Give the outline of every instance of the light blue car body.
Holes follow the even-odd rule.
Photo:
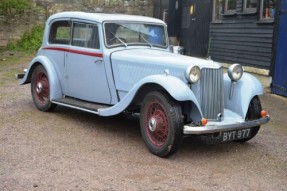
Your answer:
[[[170,53],[168,44],[165,48],[142,46],[125,46],[109,48],[105,45],[104,38],[104,23],[112,21],[124,21],[153,23],[166,27],[165,23],[159,20],[151,18],[136,16],[114,15],[71,12],[57,14],[49,18],[46,24],[45,32],[42,46],[38,52],[37,56],[33,59],[20,84],[26,84],[31,82],[31,78],[34,68],[38,65],[42,65],[48,73],[50,86],[50,100],[54,103],[58,104],[57,100],[68,96],[93,103],[103,104],[106,107],[100,107],[97,111],[85,110],[103,116],[110,116],[115,115],[127,110],[142,90],[151,91],[156,87],[160,87],[168,93],[171,97],[179,102],[189,102],[192,106],[189,115],[196,124],[200,124],[200,120],[204,118],[201,107],[201,102],[199,94],[199,84],[189,84],[185,76],[186,69],[191,66],[199,66],[200,69],[208,68],[213,69],[218,69],[222,67],[219,63],[206,59],[202,59]],[[263,94],[263,90],[262,86],[258,80],[250,74],[244,73],[241,79],[231,86],[231,81],[226,73],[223,78],[224,82],[224,117],[237,117],[233,122],[244,122],[250,101],[255,96]],[[98,26],[100,48],[96,50],[68,45],[55,45],[48,42],[50,27],[52,23],[61,20],[84,22],[94,24]],[[216,122],[218,124],[225,124],[224,118],[220,121]],[[232,96],[229,95],[232,87]],[[228,116],[230,112],[232,115]]]

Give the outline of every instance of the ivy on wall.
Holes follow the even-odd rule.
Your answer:
[[[7,16],[11,16],[11,15],[20,13],[27,9],[31,8],[32,6],[31,0],[1,0],[0,3],[0,14],[7,15]]]
[[[18,41],[14,42],[10,42],[7,47],[9,51],[10,50],[16,50],[33,51],[37,51],[40,47],[42,43],[42,41],[44,30],[44,26],[42,25],[36,25],[31,29],[33,30],[24,33]]]

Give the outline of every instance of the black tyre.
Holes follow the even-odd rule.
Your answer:
[[[250,103],[249,106],[247,114],[245,120],[253,120],[261,118],[261,114],[262,108],[261,103],[258,97],[259,96],[257,96],[253,98]],[[251,136],[248,138],[237,140],[236,141],[236,142],[240,142],[244,143],[244,142],[248,141],[256,136],[260,128],[260,126],[256,126],[256,127],[251,128]]]
[[[49,82],[48,75],[45,69],[42,65],[38,65],[34,70],[32,75],[31,84],[31,92],[34,104],[38,110],[43,111],[51,111],[55,109],[56,105],[51,102],[50,99],[50,86]]]
[[[141,112],[140,120],[141,132],[143,139],[150,152],[160,157],[167,157],[176,152],[181,144],[183,137],[183,125],[182,112],[180,107],[167,93],[161,92],[151,92],[144,98],[143,103],[141,107]]]

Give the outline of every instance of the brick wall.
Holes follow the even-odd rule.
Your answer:
[[[0,14],[0,47],[5,47],[9,41],[19,39],[24,32],[29,30],[36,24],[44,24],[47,18],[51,15],[58,12],[67,11],[78,11],[95,12],[114,13],[131,14],[136,15],[153,16],[153,0],[33,0],[33,8],[29,10],[25,10],[23,13],[9,17]]]

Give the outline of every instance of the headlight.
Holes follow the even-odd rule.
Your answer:
[[[235,64],[231,65],[228,69],[228,75],[232,81],[236,81],[240,80],[242,76],[244,71],[242,66],[239,64]]]
[[[185,73],[185,76],[187,80],[191,83],[197,83],[195,82],[199,81],[201,74],[200,68],[197,66],[192,66],[188,67]]]

